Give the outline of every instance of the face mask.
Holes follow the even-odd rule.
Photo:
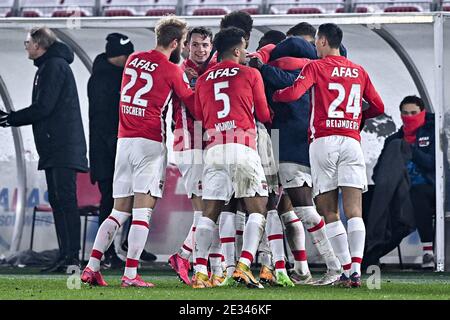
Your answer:
[[[409,143],[414,143],[416,139],[416,135],[417,131],[420,127],[424,125],[426,112],[424,110],[419,113],[415,115],[407,116],[403,115],[401,116],[404,126],[403,125],[404,139]]]

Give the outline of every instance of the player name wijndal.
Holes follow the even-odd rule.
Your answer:
[[[232,129],[236,129],[237,127],[235,123],[235,120],[230,120],[232,121],[227,121],[215,124],[216,131],[224,131]]]

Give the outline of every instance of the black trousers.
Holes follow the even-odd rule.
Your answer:
[[[78,260],[80,248],[80,231],[81,227],[80,216],[78,211],[76,189],[76,177],[77,173],[75,169],[65,168],[50,168],[45,170],[48,192],[49,202],[52,208],[54,217],[56,232],[60,248],[61,257],[76,258]]]
[[[111,179],[106,179],[97,181],[101,195],[100,207],[99,220],[99,226],[110,215],[113,208],[114,203],[112,186],[113,182],[113,178],[109,178]],[[115,254],[114,241],[106,252],[106,255],[111,255]]]
[[[410,190],[410,195],[414,210],[416,224],[420,238],[422,242],[433,242],[434,238],[434,233],[433,218],[436,213],[436,200],[435,187],[432,185],[424,184],[412,186]]]

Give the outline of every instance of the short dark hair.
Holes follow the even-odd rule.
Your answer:
[[[186,40],[188,44],[190,41],[193,33],[194,34],[199,34],[204,38],[202,39],[210,38],[211,42],[213,38],[213,34],[210,28],[205,27],[201,26],[202,27],[194,27],[190,29],[189,29]]]
[[[275,45],[279,43],[285,39],[287,37],[286,36],[283,32],[276,30],[270,30],[266,32],[260,40],[258,49],[263,46],[269,44],[273,44]]]
[[[310,24],[306,22],[300,22],[289,29],[286,33],[287,36],[310,36],[314,38],[316,34],[316,30],[315,27]]]
[[[402,111],[402,109],[403,105],[408,104],[413,104],[417,105],[420,109],[422,112],[425,108],[425,106],[423,100],[415,95],[409,95],[411,96],[406,96],[401,102],[399,108],[400,111]]]
[[[174,16],[166,16],[168,17],[161,18],[156,25],[155,30],[157,41],[157,45],[162,47],[167,48],[174,39],[180,42],[184,35],[187,31],[187,25],[185,21],[178,18]]]
[[[244,38],[248,40],[250,37],[253,25],[253,20],[251,16],[247,12],[241,11],[234,11],[226,15],[221,19],[220,28],[220,29],[224,29],[230,27],[234,27],[239,28],[243,30],[245,34]]]
[[[235,27],[230,27],[221,30],[214,36],[213,44],[217,51],[218,59],[221,60],[224,54],[225,54],[231,49],[242,43],[242,39],[245,35],[245,33],[242,29]]]
[[[337,49],[340,47],[343,37],[343,33],[340,27],[333,23],[326,23],[319,26],[317,34],[320,37],[324,36],[327,40],[330,47],[333,48]]]

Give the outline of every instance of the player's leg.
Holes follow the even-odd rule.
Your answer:
[[[342,187],[342,194],[343,206],[347,219],[347,227],[349,248],[351,255],[352,266],[351,268],[350,275],[352,282],[352,286],[360,286],[361,266],[364,251],[366,231],[365,230],[365,226],[362,217],[362,193],[361,189],[350,187]]]
[[[259,276],[261,284],[266,284],[275,285],[276,283],[272,260],[272,254],[268,239],[266,230],[265,230],[262,237],[257,250],[258,260],[261,265]],[[267,228],[267,223],[266,226]]]
[[[208,276],[207,265],[209,252],[212,245],[217,222],[225,201],[221,200],[210,200],[204,199],[204,210],[203,215],[199,220],[196,230],[196,234],[194,248],[196,256],[196,262],[194,266],[195,276],[192,284],[193,288],[199,288],[212,287]]]
[[[245,226],[243,238],[243,249],[237,266],[233,276],[234,279],[239,282],[244,282],[248,287],[255,288],[262,288],[258,281],[254,278],[250,270],[250,267],[254,259],[256,252],[264,231],[266,221],[265,217],[266,213],[267,197],[261,196],[257,196],[250,198],[244,198],[245,204],[250,213],[248,220]]]
[[[341,136],[328,136],[316,139],[311,143],[309,151],[310,155],[311,173],[313,192],[313,196],[318,213],[325,218],[326,226],[326,235],[342,267],[348,273],[351,263],[347,240],[347,235],[344,227],[339,219],[338,208],[338,190],[339,186],[338,181],[338,166],[340,158],[341,142]],[[315,284],[331,284],[339,280],[340,273],[329,270],[325,276],[320,280]]]
[[[208,149],[206,153],[202,179],[203,189],[203,197],[204,209],[203,216],[200,218],[196,229],[194,249],[196,257],[195,272],[194,280],[192,284],[192,288],[203,288],[212,286],[208,278],[207,265],[209,251],[213,241],[214,233],[219,216],[223,210],[224,204],[230,200],[233,194],[231,178],[225,159],[227,154],[225,145],[217,145]]]
[[[126,264],[122,281],[122,286],[140,286],[141,281],[143,286],[146,286],[140,278],[137,272],[140,257],[147,241],[150,224],[151,216],[156,203],[157,198],[147,194],[135,192],[134,201],[132,212],[132,220],[128,238],[128,247]]]
[[[198,221],[202,215],[202,201],[201,197],[196,197],[198,196],[193,195],[191,202],[194,210],[193,221],[188,233],[181,247],[177,252],[183,259],[188,260],[193,253],[193,247],[195,232]]]
[[[312,282],[312,277],[308,265],[305,244],[305,233],[303,225],[301,221],[295,213],[289,196],[284,192],[278,206],[278,209],[280,213],[280,217],[284,225],[287,239],[290,248],[294,258],[294,268],[289,270],[289,275],[295,284],[306,284]]]
[[[294,207],[294,211],[309,233],[312,239],[313,244],[321,256],[324,260],[328,270],[337,273],[340,271],[341,267],[340,263],[334,252],[331,244],[327,237],[325,224],[316,209],[312,201],[312,188],[305,182],[303,186],[295,188],[288,188],[287,191]]]
[[[212,243],[209,252],[209,257],[208,255],[210,265],[211,273],[210,281],[213,287],[221,284],[224,280],[222,264],[222,250],[219,233],[219,218],[218,218],[215,225],[213,232],[212,239]]]
[[[111,213],[100,226],[98,230],[87,266],[84,270],[81,279],[83,282],[95,285],[103,286],[108,285],[104,281],[99,271],[100,269],[100,263],[103,256],[114,240],[116,234],[119,229],[128,219],[131,215],[133,204],[133,196],[129,197],[117,198],[114,201],[114,206]]]
[[[348,219],[347,224],[348,243],[352,261],[350,273],[350,283],[352,287],[359,287],[361,283],[360,279],[361,271],[361,265],[364,249],[366,232],[364,223],[362,217],[362,192],[366,190],[367,186],[366,171],[364,157],[360,143],[354,139],[347,137],[341,137],[342,142],[341,147],[338,172],[338,183],[342,191],[343,209]]]
[[[338,258],[343,270],[343,277],[340,279],[346,283],[350,276],[351,262],[351,258],[348,243],[347,234],[344,226],[339,218],[338,205],[338,189],[337,189],[317,195],[315,199],[317,209],[320,215],[324,216],[326,223],[326,232],[335,254]]]
[[[226,268],[227,274],[227,278],[231,277],[235,269],[235,260],[236,262],[235,253],[235,236],[236,232],[235,219],[235,213],[227,211],[222,211],[220,215],[219,226],[219,233],[222,250],[224,257]]]
[[[153,287],[153,284],[143,281],[137,272],[140,257],[146,245],[152,213],[156,203],[157,199],[162,197],[164,185],[167,162],[167,150],[165,144],[147,139],[130,139],[132,146],[130,154],[128,156],[132,165],[133,170],[132,175],[134,198],[131,227],[128,236],[128,247],[126,265],[122,282],[123,287],[133,286],[140,287]]]
[[[275,268],[275,275],[277,284],[284,286],[294,286],[294,283],[289,279],[285,265],[284,238],[282,222],[276,209],[278,201],[278,196],[274,193],[269,194],[269,200],[268,211],[266,219],[266,232],[272,254]]]
[[[235,219],[236,234],[235,235],[235,257],[238,258],[240,257],[242,251],[243,239],[243,234],[245,226],[247,214],[244,208],[242,208],[241,202],[237,202],[237,210],[232,212],[236,212]]]
[[[134,200],[133,196],[132,173],[132,167],[126,156],[130,151],[132,147],[128,139],[119,139],[118,141],[114,175],[113,182],[113,188],[114,206],[111,213],[100,226],[95,239],[93,249],[88,264],[81,277],[81,281],[94,285],[107,285],[100,280],[101,274],[99,277],[100,262],[105,252],[111,244],[120,226],[124,224],[131,215]],[[96,273],[95,275],[90,273]]]
[[[193,150],[176,151],[174,154],[175,162],[181,174],[183,183],[188,196],[191,200],[192,205],[194,212],[192,225],[190,227],[187,236],[178,251],[169,257],[168,263],[177,274],[180,280],[189,285],[191,284],[189,277],[190,264],[189,260],[192,254],[193,256],[193,260],[195,264],[195,257],[193,254],[193,249],[196,227],[199,220],[202,215],[203,206],[202,199],[202,185],[203,163],[202,155],[203,151],[199,149],[191,149]]]
[[[189,270],[191,267],[189,260],[192,254],[194,263],[195,263],[195,257],[193,249],[194,245],[195,233],[198,222],[202,215],[203,205],[201,197],[195,196],[197,195],[193,195],[191,200],[194,211],[193,222],[190,228],[187,236],[179,250],[173,254],[169,257],[168,262],[171,267],[177,274],[180,280],[188,285],[192,284],[189,278]]]

